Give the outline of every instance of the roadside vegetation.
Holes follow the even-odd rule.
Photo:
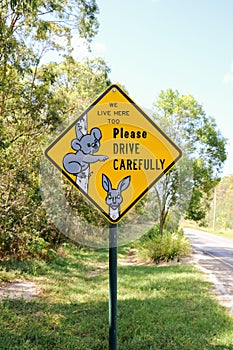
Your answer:
[[[182,223],[182,227],[192,228],[195,229],[216,235],[223,237],[229,238],[233,239],[233,230],[227,229],[229,230],[219,229],[214,230],[210,227],[208,227],[198,226],[197,224],[187,221],[183,221]]]
[[[160,226],[158,225],[151,229],[137,241],[135,243],[139,257],[145,261],[150,261],[156,263],[174,261],[179,261],[183,258],[189,256],[191,253],[191,245],[188,239],[184,235],[182,229],[171,232],[163,230],[163,234],[160,234]]]
[[[47,262],[40,260],[18,262],[15,266],[10,261],[4,263],[5,274],[10,269],[12,279],[20,277],[36,281],[41,290],[40,297],[28,301],[7,299],[0,303],[0,349],[23,349],[38,350],[51,349],[82,350],[86,349],[97,350],[103,350],[108,349],[108,258],[107,251],[101,250],[97,251],[66,246],[60,246],[59,254],[54,261]],[[185,264],[178,264],[171,266],[142,265],[134,266],[127,261],[126,249],[120,248],[119,253],[118,284],[118,348],[122,350],[140,350],[144,349],[169,350],[233,350],[232,342],[233,324],[232,319],[210,294],[211,285],[204,279],[203,275],[192,266]]]
[[[193,221],[182,221],[182,226],[194,228],[197,228],[206,232],[222,236],[222,237],[233,238],[233,213],[232,209],[233,197],[233,175],[229,175],[224,177],[219,184],[215,187],[215,195],[213,192],[212,199],[209,204],[209,209],[207,213],[205,222],[202,223],[202,225],[198,225]]]
[[[233,212],[232,208],[233,198],[233,175],[229,175],[224,177],[215,189],[215,193],[210,204],[210,208],[207,215],[207,227],[214,232],[219,232],[223,234],[233,234]]]
[[[233,239],[233,230],[226,230],[228,231],[223,230],[219,230],[207,229],[206,231],[209,233],[223,237],[229,238]]]

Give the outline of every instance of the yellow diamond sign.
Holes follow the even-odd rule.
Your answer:
[[[94,204],[111,223],[117,223],[148,191],[165,173],[169,171],[182,156],[181,150],[146,114],[118,85],[111,85],[94,101],[88,109],[65,130],[45,151],[45,155],[82,194]]]

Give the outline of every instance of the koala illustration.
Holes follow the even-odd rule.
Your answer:
[[[66,171],[71,174],[75,175],[80,178],[85,178],[86,176],[84,172],[88,168],[90,164],[99,161],[104,161],[108,159],[108,157],[103,155],[93,155],[99,150],[100,146],[100,140],[102,137],[101,129],[97,128],[92,128],[89,134],[83,134],[79,126],[77,124],[76,129],[76,138],[71,141],[71,146],[77,153],[69,153],[64,156],[63,161],[63,165]]]

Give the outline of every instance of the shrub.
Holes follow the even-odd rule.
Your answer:
[[[164,231],[162,235],[159,232],[159,226],[156,226],[150,230],[139,240],[137,244],[138,252],[141,258],[145,260],[149,260],[156,263],[162,262],[166,262],[171,261],[176,259],[178,261],[183,257],[188,256],[191,252],[191,246],[189,241],[184,235],[183,230],[178,230],[175,232],[170,232]]]

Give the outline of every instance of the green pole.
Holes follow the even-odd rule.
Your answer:
[[[110,224],[109,229],[109,350],[117,350],[117,242],[117,224]]]

